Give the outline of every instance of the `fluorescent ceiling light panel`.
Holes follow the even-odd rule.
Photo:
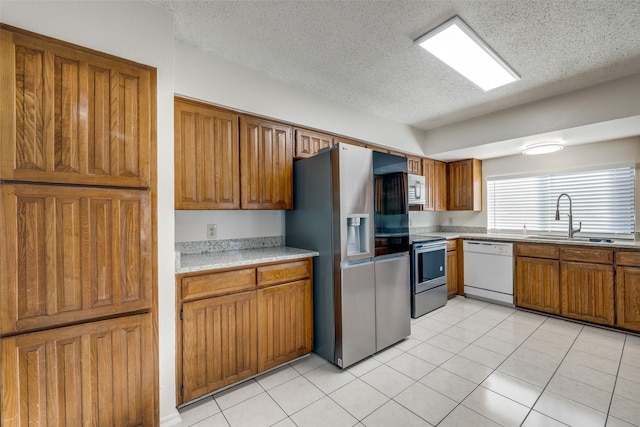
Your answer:
[[[518,74],[505,62],[468,26],[459,17],[456,16],[418,39],[414,41],[485,91],[487,91],[521,79]]]

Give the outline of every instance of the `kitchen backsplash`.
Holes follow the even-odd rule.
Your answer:
[[[181,254],[195,254],[237,250],[252,249],[283,246],[284,240],[284,236],[270,236],[264,237],[218,240],[212,240],[185,242],[175,242],[175,251]]]

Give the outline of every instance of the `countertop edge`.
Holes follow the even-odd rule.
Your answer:
[[[223,252],[217,252],[209,254],[198,254],[197,256],[206,260],[196,265],[182,266],[182,261],[180,267],[176,266],[176,275],[188,273],[208,271],[209,270],[216,270],[275,262],[287,261],[318,256],[319,252],[302,249],[289,247],[275,247],[272,254],[267,254],[245,259],[228,260],[224,258],[230,255],[241,256],[256,250],[251,249]],[[178,258],[187,257],[192,257],[195,255],[183,255]],[[295,253],[284,253],[291,250],[295,251]],[[264,253],[264,248],[259,250]],[[218,260],[215,258],[223,258]],[[279,250],[283,251],[281,254]]]
[[[559,239],[540,239],[530,236],[525,236],[501,234],[468,233],[440,232],[433,232],[428,235],[443,237],[449,240],[457,239],[472,240],[479,240],[503,242],[522,243],[550,244],[559,245],[582,246],[589,246],[616,249],[640,249],[640,241],[631,241],[597,242],[593,242],[577,240]]]

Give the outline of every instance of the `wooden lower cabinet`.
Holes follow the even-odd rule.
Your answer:
[[[186,274],[177,277],[177,289],[179,316],[177,327],[177,404],[183,404],[311,352],[313,344],[312,258],[294,260]]]
[[[616,325],[623,328],[640,331],[640,267],[635,267],[623,266],[617,268],[616,279],[616,308],[617,314]]]
[[[258,290],[257,294],[258,320],[258,371],[264,371],[308,353],[313,349],[313,317],[312,288],[310,279],[296,282],[274,286]]]
[[[61,426],[145,426],[156,425],[154,402],[154,350],[150,331],[152,323],[150,314],[143,314],[9,337],[1,340],[1,385],[2,407],[0,424],[4,427],[40,425]]]
[[[614,325],[614,272],[613,265],[576,262],[561,262],[561,299],[562,303],[561,312],[563,316],[585,321],[606,325]]]
[[[526,257],[517,257],[516,262],[515,289],[515,301],[517,306],[545,312],[553,314],[560,314],[560,288],[559,277],[560,268],[558,260],[548,259],[542,259]]]
[[[256,374],[257,370],[257,360],[256,345],[257,333],[256,310],[256,292],[246,292],[238,294],[204,299],[183,304],[183,374],[184,400],[188,401],[212,391]]]
[[[458,293],[458,259],[457,250],[453,249],[450,250],[448,249],[446,254],[447,258],[446,260],[447,264],[447,296],[452,297]],[[453,241],[450,241],[449,244],[453,243],[453,247],[455,248],[457,242]]]

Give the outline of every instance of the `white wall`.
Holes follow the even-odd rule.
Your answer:
[[[0,5],[0,20],[4,23],[149,65],[157,68],[157,116],[158,178],[157,185],[158,263],[159,333],[160,417],[168,425],[180,420],[175,404],[175,320],[173,315],[175,300],[173,177],[173,42],[173,17],[170,12],[143,1],[114,2],[110,1],[13,1],[1,0]]]
[[[640,213],[640,137],[604,142],[568,147],[559,152],[536,156],[528,156],[520,155],[484,160],[482,169],[483,179],[483,210],[479,212],[449,212],[435,213],[425,212],[420,214],[430,216],[430,220],[437,216],[439,225],[448,225],[448,218],[453,218],[453,225],[464,226],[487,227],[487,188],[486,181],[489,177],[577,170],[578,169],[609,165],[636,163],[636,224],[639,224]]]
[[[184,210],[175,212],[175,227],[176,242],[185,242],[206,240],[206,224],[217,224],[217,239],[232,239],[277,236],[283,236],[285,232],[285,220],[283,211],[274,210],[256,211],[243,210],[227,211],[191,211]]]

